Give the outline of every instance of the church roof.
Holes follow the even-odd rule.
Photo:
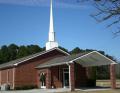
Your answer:
[[[20,64],[29,60],[37,57],[52,51],[55,50],[59,51],[67,55],[71,55],[70,54],[66,52],[59,48],[55,48],[45,51],[41,52],[31,55],[25,57],[15,60],[5,63],[4,63],[0,65],[0,69],[5,68],[16,66],[19,64]]]
[[[55,66],[66,64],[67,64],[71,63],[76,62],[83,66],[83,67],[96,66],[106,65],[113,64],[118,64],[116,62],[110,59],[96,51],[92,51],[92,52],[81,53],[79,54],[66,56],[55,58],[51,60],[48,61],[48,62],[41,64],[35,68],[43,68]]]
[[[72,55],[60,57],[55,58],[48,61],[42,64],[41,64],[35,68],[43,68],[57,65],[66,64],[66,63],[71,61],[84,55],[88,53],[89,52],[85,52],[85,53],[74,54]]]

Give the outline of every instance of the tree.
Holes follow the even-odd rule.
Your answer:
[[[46,49],[46,47],[44,47],[43,46],[42,51],[45,51]]]
[[[109,66],[107,65],[103,66],[100,66],[96,67],[96,78],[99,79],[109,79],[110,77],[110,73]]]
[[[114,57],[107,54],[106,53],[106,57],[107,57],[112,60],[115,61],[117,60],[114,58]]]
[[[8,49],[10,60],[15,60],[18,52],[19,47],[18,46],[14,44],[10,44],[8,47]]]
[[[19,58],[24,57],[29,55],[29,52],[26,46],[20,46],[18,51],[17,58]]]
[[[59,46],[59,48],[68,53],[70,52],[65,48],[60,46]]]
[[[0,56],[1,63],[0,64],[4,62],[8,62],[10,59],[10,54],[8,52],[8,47],[5,45],[1,47]]]
[[[103,51],[97,51],[103,55],[105,55],[105,52]]]
[[[0,65],[2,62],[2,54],[0,49]]]
[[[88,1],[90,4],[92,1],[92,5],[98,10],[93,14],[90,15],[98,22],[102,22],[105,21],[109,22],[107,26],[108,27],[114,27],[117,29],[113,31],[113,33],[116,37],[117,36],[120,34],[120,25],[119,27],[120,23],[120,0],[76,0],[79,1]]]
[[[91,49],[87,49],[84,51],[89,52],[96,51],[92,49]]]
[[[41,49],[38,45],[28,45],[27,48],[29,54],[34,54],[38,52],[41,52],[42,51],[42,47]]]
[[[71,51],[69,52],[72,54],[76,54],[85,52],[85,50],[83,50],[78,47],[75,48]]]
[[[19,46],[15,44],[11,44],[7,46],[5,45],[3,45],[0,50],[0,64],[3,63],[7,62],[20,58],[33,54],[40,52],[44,50],[44,48],[42,48],[37,45],[33,45],[23,46]]]

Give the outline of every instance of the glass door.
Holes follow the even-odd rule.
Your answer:
[[[69,86],[69,69],[63,69],[63,82],[64,88],[68,88]]]

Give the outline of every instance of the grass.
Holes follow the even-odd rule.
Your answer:
[[[65,93],[120,93],[120,80],[116,80],[116,84],[118,89],[112,90],[113,89],[108,90],[104,90],[90,91],[81,91],[67,92],[62,92]],[[110,80],[97,80],[96,83],[97,86],[106,87],[110,87],[111,85]]]
[[[111,84],[110,80],[97,80],[96,83],[97,86],[110,87],[111,85]],[[116,80],[117,89],[118,88],[120,88],[120,80]]]
[[[105,90],[93,91],[80,91],[68,92],[62,92],[65,93],[120,93],[120,89],[116,89],[114,90]]]

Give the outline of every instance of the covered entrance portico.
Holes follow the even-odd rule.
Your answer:
[[[87,75],[89,71],[86,69],[89,67],[105,65],[109,65],[110,67],[110,74],[111,84],[111,88],[115,89],[116,87],[115,69],[115,66],[116,62],[115,62],[101,54],[99,52],[93,51],[93,52],[81,54],[67,56],[63,57],[59,57],[42,64],[37,67],[40,71],[45,71],[46,73],[46,88],[53,88],[51,87],[57,88],[64,87],[68,87],[72,90],[70,91],[74,91],[75,88],[82,86],[86,86],[88,82],[87,81],[88,78]]]

